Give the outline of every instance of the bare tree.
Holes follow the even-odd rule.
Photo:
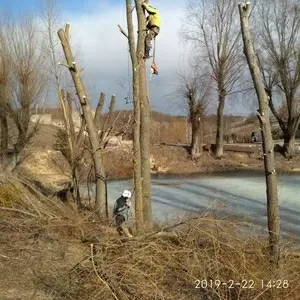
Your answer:
[[[275,168],[274,147],[272,137],[271,127],[269,118],[268,97],[262,79],[258,65],[258,60],[254,50],[248,22],[249,12],[249,4],[238,4],[239,10],[244,47],[244,51],[257,95],[259,108],[258,113],[262,135],[264,158],[265,176],[266,180],[267,204],[268,220],[270,256],[273,266],[277,266],[279,262],[279,247],[280,229],[279,216],[278,197],[277,176]]]
[[[147,32],[145,29],[146,27],[146,21],[145,12],[142,6],[143,0],[135,0],[136,11],[138,23],[138,32],[137,51],[137,55],[139,63],[139,93],[140,109],[141,113],[140,118],[140,134],[141,156],[141,172],[142,178],[143,200],[143,209],[144,221],[147,227],[151,227],[152,221],[152,212],[151,189],[150,154],[150,134],[151,114],[150,101],[147,83],[146,70],[146,61],[144,58],[145,44],[145,40]]]
[[[245,62],[241,54],[240,28],[237,26],[238,14],[236,7],[238,1],[226,0],[191,0],[187,7],[186,20],[183,25],[183,29],[182,33],[185,40],[190,41],[194,47],[194,55],[199,59],[199,64],[206,64],[211,69],[210,73],[214,81],[218,96],[217,122],[216,145],[216,157],[221,158],[223,154],[224,134],[224,120],[223,115],[226,97],[239,89],[238,82],[244,70]]]
[[[30,129],[30,120],[33,108],[42,100],[45,95],[47,80],[47,74],[44,72],[47,67],[47,60],[44,51],[44,42],[39,33],[39,28],[35,23],[33,18],[29,17],[16,21],[12,18],[2,20],[1,32],[0,33],[1,44],[2,66],[5,60],[10,62],[4,68],[9,68],[5,72],[10,75],[6,78],[5,87],[5,93],[2,93],[1,109],[3,114],[5,112],[6,116],[12,120],[17,129],[17,136],[14,143],[15,152],[19,153],[24,149],[38,129],[38,122]],[[3,118],[4,124],[6,126]]]
[[[192,129],[191,147],[191,151],[192,159],[197,159],[202,155],[203,151],[203,124],[211,90],[209,79],[206,72],[201,72],[197,69],[193,68],[188,71],[184,73],[179,74],[180,85],[176,93],[185,103],[186,110],[188,114]]]
[[[131,0],[126,0],[127,25],[128,31],[128,35],[119,24],[120,30],[128,40],[133,74],[133,92],[134,114],[133,139],[134,157],[134,176],[135,198],[136,226],[138,231],[142,229],[144,225],[151,226],[152,222],[151,187],[150,160],[150,107],[145,65],[144,52],[145,48],[146,26],[146,20],[144,11],[142,7],[143,0],[135,0],[135,5],[138,23],[138,34],[137,45],[135,48],[135,38],[133,24],[133,10]]]
[[[83,115],[87,128],[89,138],[91,146],[91,151],[93,159],[94,164],[94,168],[96,180],[96,190],[95,209],[98,216],[103,219],[107,219],[107,205],[105,191],[105,181],[106,177],[104,168],[103,163],[103,154],[102,152],[103,148],[100,144],[100,141],[97,130],[97,126],[95,125],[93,115],[90,106],[87,94],[85,90],[81,76],[73,55],[70,45],[69,34],[70,25],[71,24],[67,23],[65,29],[62,28],[58,30],[58,35],[62,45],[66,60],[66,64],[61,64],[68,68],[72,77],[80,103]]]
[[[64,124],[64,130],[59,129],[57,133],[57,143],[55,147],[60,149],[60,150],[67,160],[71,168],[72,182],[72,189],[76,196],[73,195],[76,200],[79,209],[81,206],[81,200],[78,183],[79,179],[78,177],[80,165],[78,163],[83,156],[82,145],[84,140],[83,135],[83,131],[85,124],[83,118],[81,121],[81,128],[78,134],[75,134],[75,128],[73,122],[73,105],[71,99],[71,95],[68,91],[67,98],[62,88],[63,82],[62,83],[63,68],[59,68],[59,61],[60,53],[58,48],[59,44],[59,37],[55,34],[60,14],[58,6],[55,0],[45,0],[41,13],[44,29],[44,33],[47,40],[47,53],[49,54],[51,67],[49,69],[51,81],[54,85],[62,112]],[[67,146],[61,138],[66,138],[68,144]]]
[[[292,157],[294,149],[295,136],[300,124],[300,103],[299,99],[300,73],[300,1],[296,0],[289,0],[271,1],[262,1],[258,11],[259,16],[258,20],[260,35],[259,43],[260,47],[260,67],[265,86],[269,99],[269,106],[273,114],[276,118],[283,133],[284,141],[283,154],[288,158]],[[281,98],[281,106],[287,107],[286,114],[282,114],[276,106],[276,99]]]
[[[135,44],[135,39],[132,14],[133,14],[132,0],[126,0],[126,8],[127,22],[128,34],[119,26],[120,30],[124,36],[128,39],[129,51],[132,64],[132,75],[133,79],[132,81],[133,97],[134,111],[133,134],[133,148],[134,178],[135,200],[135,212],[136,230],[139,231],[143,228],[143,206],[142,185],[141,162],[140,135],[140,112],[139,89],[139,61],[136,53]]]
[[[80,125],[77,129],[74,123],[74,113],[72,103],[71,94],[69,93],[65,94],[63,90],[61,90],[60,93],[64,102],[64,107],[67,107],[67,123],[64,115],[63,117],[65,121],[64,124],[64,128],[58,128],[56,135],[56,141],[53,147],[56,150],[60,151],[66,159],[69,164],[71,170],[71,174],[72,182],[71,189],[73,197],[76,202],[79,209],[82,207],[82,203],[81,198],[79,187],[79,183],[82,166],[84,151],[84,146],[86,139],[84,134],[85,124],[84,120],[81,116]],[[70,124],[69,130],[66,129],[66,123]]]

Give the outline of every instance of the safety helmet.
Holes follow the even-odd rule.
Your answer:
[[[131,192],[127,190],[124,190],[122,194],[123,197],[127,198],[131,198]]]

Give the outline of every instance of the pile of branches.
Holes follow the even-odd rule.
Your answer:
[[[168,300],[180,299],[184,300],[215,299],[269,299],[274,291],[267,287],[268,280],[273,277],[269,268],[266,240],[248,233],[255,228],[245,229],[245,225],[211,218],[196,218],[186,222],[182,222],[177,226],[172,226],[172,231],[164,234],[155,233],[149,234],[132,239],[119,239],[110,235],[103,235],[94,243],[90,243],[86,249],[86,258],[77,264],[66,274],[60,277],[59,284],[57,279],[48,285],[57,291],[57,299],[97,299],[132,300],[151,300],[155,299]],[[285,287],[276,291],[278,299],[297,299],[300,291],[300,265],[299,258],[285,255],[282,259],[282,267],[277,279],[286,280]]]
[[[37,192],[28,182],[2,176],[0,180],[0,190],[8,200],[0,206],[0,215],[9,215],[9,219],[3,221],[3,226],[12,222],[12,218],[17,219],[13,226],[28,231],[28,236],[43,229],[46,235],[56,241],[57,251],[47,258],[43,252],[51,254],[47,249],[51,244],[51,240],[42,252],[41,263],[44,267],[37,268],[36,285],[54,299],[67,300],[71,299],[108,300],[171,300],[178,299],[182,300],[205,299],[215,300],[272,299],[275,290],[277,299],[285,299],[294,300],[299,299],[300,287],[300,258],[286,246],[283,250],[280,267],[277,274],[272,273],[268,259],[268,245],[266,237],[259,237],[253,224],[224,219],[220,220],[208,215],[189,219],[168,227],[158,227],[157,230],[131,239],[118,237],[114,228],[96,222],[92,216],[71,212],[66,205],[58,201],[48,199]],[[75,249],[80,250],[80,259],[73,259],[74,263],[70,265],[61,259],[54,265],[54,257],[59,254],[63,259],[70,244]],[[268,281],[274,278],[281,281],[281,288],[273,289],[268,286]],[[89,233],[94,234],[93,239],[85,236]],[[12,188],[16,198],[10,198]]]

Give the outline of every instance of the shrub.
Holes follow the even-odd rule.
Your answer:
[[[9,206],[17,202],[20,198],[21,193],[17,188],[10,184],[4,184],[0,186],[0,205],[3,206]]]

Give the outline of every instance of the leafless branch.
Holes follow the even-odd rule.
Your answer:
[[[121,25],[118,24],[118,27],[121,33],[128,39],[129,39],[128,35],[121,26]]]

